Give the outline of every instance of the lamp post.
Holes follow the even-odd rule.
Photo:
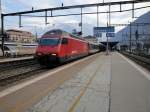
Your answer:
[[[2,9],[1,4],[2,6],[1,0],[0,1],[0,17],[2,13]]]
[[[2,4],[2,1],[0,0],[0,17],[1,21],[0,19],[1,23],[0,21],[1,28],[1,32],[0,36],[1,40],[1,47],[3,54],[4,57],[4,16],[2,14],[2,6],[1,8]]]
[[[109,4],[109,11],[107,19],[107,28],[111,26],[111,4]],[[109,43],[108,34],[107,36],[108,30],[106,33],[107,42],[106,49],[106,55],[109,55]]]
[[[109,55],[109,50],[108,39],[108,35],[107,37],[108,30],[106,33],[107,42],[106,49],[106,55]],[[109,25],[108,24],[107,22],[107,29]]]
[[[131,43],[132,39],[131,41],[132,35],[132,26],[131,25],[132,23],[130,21],[130,37],[129,42],[130,40],[129,46],[130,54],[132,51],[132,41]]]

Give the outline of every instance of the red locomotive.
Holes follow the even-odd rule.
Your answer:
[[[88,43],[90,42],[85,41],[85,40],[78,37],[74,36],[73,35],[66,32],[58,29],[59,30],[52,30],[45,33],[39,41],[39,44],[36,50],[36,57],[37,57],[40,64],[44,64],[55,63],[60,63],[75,59],[81,57],[89,55],[90,53],[94,53],[99,51],[99,45]]]

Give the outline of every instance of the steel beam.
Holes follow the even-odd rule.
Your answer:
[[[99,10],[99,6],[97,6],[97,27],[99,27],[99,12],[98,14]]]
[[[21,15],[19,15],[19,27],[22,27],[22,24]]]
[[[83,28],[82,30],[83,26],[82,28],[83,23],[82,25],[83,20],[82,16],[84,15],[82,14],[83,12],[81,7],[81,38],[82,36],[83,30],[82,32]]]
[[[2,13],[1,15],[1,36],[2,38],[1,47],[3,55],[4,56],[5,55],[4,52],[4,17]]]
[[[150,23],[131,23],[131,27],[132,26],[138,26],[136,25],[140,26],[143,26],[150,25]],[[111,24],[111,26],[129,26],[130,24]]]
[[[25,14],[34,13],[47,11],[62,10],[68,9],[83,8],[91,7],[100,6],[108,6],[109,4],[114,5],[118,5],[123,4],[121,5],[126,4],[131,4],[136,3],[149,2],[148,0],[144,0],[140,1],[141,0],[137,0],[135,1],[126,1],[112,2],[101,3],[89,4],[80,5],[68,6],[60,7],[52,8],[42,9],[27,11],[18,12],[12,13],[7,13],[3,15],[6,16],[15,16]]]
[[[80,13],[76,13],[74,14],[66,14],[62,15],[64,14],[60,15],[52,15],[52,14],[49,16],[46,17],[61,17],[70,16],[81,15]],[[88,12],[84,13],[83,11],[82,15],[95,14],[96,14],[99,13],[97,14],[105,13],[109,13],[109,11],[101,12],[96,12],[98,11],[94,12]],[[30,17],[45,17],[45,14],[44,16],[42,15],[36,15],[38,16],[34,15],[29,15],[25,14],[27,15],[23,15],[21,16]],[[143,7],[135,8],[134,10],[144,9],[145,8],[149,8],[150,6],[147,6]],[[133,9],[125,9],[127,10],[122,10],[121,12],[133,11],[131,10]],[[110,13],[120,13],[120,11],[120,10],[116,11],[110,11]],[[52,11],[51,10],[51,12],[52,12]]]
[[[132,51],[132,41],[131,43],[132,37],[132,30],[131,21],[130,23],[130,46],[129,44],[130,54]]]

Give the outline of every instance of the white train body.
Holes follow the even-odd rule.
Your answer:
[[[5,42],[4,47],[4,52],[5,56],[14,56],[27,55],[31,55],[35,54],[36,48],[38,44],[36,43],[19,43],[9,42]],[[0,48],[0,56],[2,56],[2,51]]]

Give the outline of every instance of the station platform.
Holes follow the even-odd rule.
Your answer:
[[[117,52],[113,52],[109,55],[105,55],[105,53],[101,53],[93,55],[71,63],[64,65],[52,70],[50,70],[40,76],[9,88],[0,92],[0,112],[150,112],[150,72],[141,67]]]
[[[23,60],[35,58],[32,56],[25,56],[27,57],[22,57],[10,58],[0,58],[0,63],[5,63],[10,62]]]

